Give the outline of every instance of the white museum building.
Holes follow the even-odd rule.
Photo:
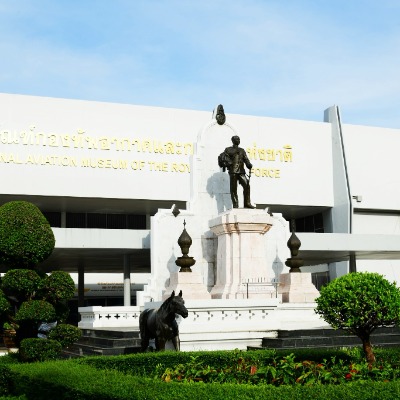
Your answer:
[[[38,206],[51,224],[57,242],[51,257],[41,265],[45,271],[60,269],[71,273],[77,285],[76,304],[80,306],[141,306],[149,301],[158,302],[174,285],[174,277],[179,269],[174,260],[183,255],[177,241],[185,227],[193,242],[188,254],[196,260],[192,276],[210,298],[234,300],[247,297],[252,302],[261,297],[278,298],[281,274],[289,271],[285,263],[290,254],[287,244],[292,220],[301,243],[299,255],[304,262],[302,272],[310,273],[316,287],[351,271],[371,271],[380,273],[390,280],[400,282],[400,130],[347,124],[341,121],[339,107],[333,106],[321,113],[322,122],[282,119],[225,113],[227,121],[222,125],[217,123],[212,104],[209,112],[5,94],[0,94],[0,165],[2,172],[0,191],[0,205],[13,200],[27,200]],[[254,240],[238,245],[243,262],[249,266],[230,278],[218,276],[218,264],[221,260],[219,233],[210,221],[230,219],[231,226],[239,226],[242,213],[249,212],[268,220],[258,250],[253,247]],[[230,137],[237,134],[253,166],[251,173],[251,200],[256,210],[242,209],[240,204],[236,214],[229,216],[232,206],[229,193],[229,175],[218,166],[218,154],[231,144]],[[236,295],[226,295],[228,289],[220,288],[228,278],[237,286]],[[244,200],[239,186],[239,201]]]

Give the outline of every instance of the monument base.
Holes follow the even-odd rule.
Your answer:
[[[248,209],[231,209],[218,215],[209,221],[210,230],[218,236],[216,283],[211,292],[213,299],[275,298],[275,291],[271,283],[271,277],[266,266],[265,255],[265,240],[264,235],[269,231],[273,224],[273,219],[266,210]],[[253,285],[257,282],[263,285]]]
[[[282,296],[282,303],[313,303],[319,295],[319,293],[315,286],[313,285],[311,277],[311,273],[285,273],[280,275],[280,286],[278,291]]]
[[[206,286],[203,282],[203,278],[201,274],[197,272],[191,271],[193,272],[172,272],[170,275],[170,281],[169,285],[165,290],[162,297],[163,301],[167,299],[171,294],[175,290],[176,295],[181,289],[184,299],[193,299],[206,300],[211,299],[211,294],[207,290]]]

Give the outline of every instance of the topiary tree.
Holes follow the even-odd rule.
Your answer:
[[[44,298],[53,304],[67,300],[71,299],[74,295],[75,291],[75,284],[73,280],[69,274],[63,271],[54,271],[49,275],[44,278],[43,285],[42,293]]]
[[[320,290],[320,296],[316,299],[317,305],[315,312],[321,315],[323,319],[336,329],[342,329],[352,333],[361,339],[366,358],[370,365],[375,362],[375,357],[370,340],[371,333],[378,327],[391,326],[400,323],[400,290],[395,283],[391,283],[385,279],[382,275],[375,273],[360,272],[348,274],[334,280]]]
[[[62,348],[67,347],[75,342],[82,336],[82,332],[78,327],[68,324],[59,324],[55,328],[51,330],[48,336],[49,339],[56,340],[61,343]]]
[[[4,292],[7,296],[12,296],[20,302],[32,299],[36,293],[43,285],[43,279],[38,275],[36,271],[28,269],[14,269],[7,272],[2,279],[2,288]]]
[[[56,313],[53,305],[44,300],[30,300],[22,303],[15,315],[15,319],[19,325],[17,332],[17,343],[19,343],[26,338],[36,338],[37,336],[39,327],[42,322],[52,322],[56,320]]]
[[[6,273],[1,282],[0,297],[0,322],[6,321],[3,325],[3,329],[9,326],[15,328],[17,345],[27,338],[37,339],[39,328],[41,337],[45,337],[52,325],[65,321],[69,313],[67,301],[72,298],[75,292],[75,284],[69,274],[61,271],[56,271],[48,275],[38,269],[32,270],[36,265],[46,259],[54,249],[55,241],[51,227],[39,209],[33,204],[23,201],[13,201],[0,206],[0,263],[11,269]],[[26,341],[25,354],[30,344],[37,349],[44,348],[44,344],[35,345],[36,341]],[[73,329],[65,327],[63,332],[70,332],[68,341],[77,336],[77,333],[73,334]]]
[[[0,208],[0,263],[12,268],[32,268],[49,257],[53,250],[55,245],[55,240],[53,232],[48,222],[41,212],[34,204],[24,201],[12,201],[4,204]]]

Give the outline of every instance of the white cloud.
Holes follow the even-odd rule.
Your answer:
[[[293,118],[321,120],[324,108],[334,104],[340,105],[348,122],[355,123],[400,127],[399,105],[400,31],[396,18],[399,10],[398,3],[387,0],[378,2],[338,0],[332,3],[307,0],[301,2],[290,0],[282,1],[169,1],[163,0],[148,2],[90,0],[78,1],[21,0],[17,3],[0,3],[0,25],[1,43],[0,86],[7,92],[209,110],[221,101],[229,112]]]

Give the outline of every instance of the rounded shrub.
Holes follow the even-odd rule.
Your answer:
[[[21,300],[30,299],[35,293],[42,285],[42,279],[34,270],[26,269],[13,269],[8,271],[2,279],[2,288],[5,294],[9,296],[13,296]]]
[[[82,335],[81,330],[77,327],[73,325],[69,324],[60,324],[50,331],[48,338],[51,339],[56,340],[61,343],[62,348],[67,347],[77,341]]]
[[[12,374],[11,369],[4,365],[0,365],[0,396],[5,396],[11,394],[13,390],[14,386],[12,378]]]
[[[49,301],[53,303],[63,300],[67,300],[71,299],[74,295],[75,291],[75,284],[73,280],[69,274],[63,271],[53,271],[49,276],[45,277],[44,281],[43,290],[44,297]]]
[[[8,267],[23,268],[31,268],[49,257],[54,248],[55,242],[55,238],[49,223],[38,208],[34,204],[24,201],[11,201],[0,206],[0,262]]]
[[[20,309],[16,312],[15,319],[18,321],[30,321],[38,323],[43,322],[50,322],[55,320],[56,316],[55,310],[53,305],[43,300],[30,300],[22,303]]]
[[[58,358],[62,350],[61,344],[58,341],[49,339],[29,338],[22,340],[20,345],[19,354],[21,361],[27,362],[31,362],[53,360]]]

